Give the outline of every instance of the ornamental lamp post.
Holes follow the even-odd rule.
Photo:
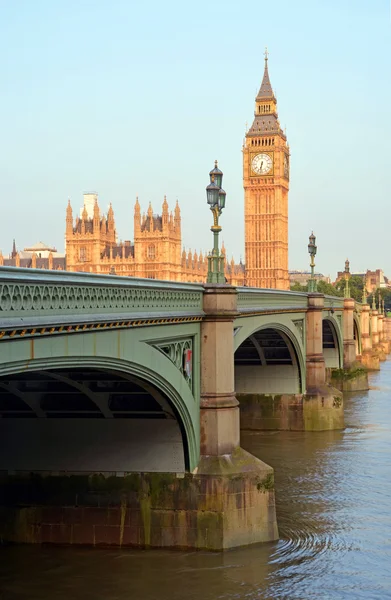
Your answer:
[[[308,283],[308,292],[313,293],[317,293],[317,282],[314,275],[314,270],[315,264],[314,260],[317,252],[316,239],[315,234],[314,236],[313,231],[309,237],[308,251],[310,255],[311,259],[310,265],[311,269],[311,275],[310,279]]]
[[[366,273],[365,273],[363,281],[363,289],[362,300],[362,304],[366,304],[367,302],[367,290],[366,288],[367,284],[366,277]]]
[[[208,266],[207,283],[212,283],[225,284],[224,264],[225,260],[224,254],[220,254],[219,245],[219,233],[221,230],[221,226],[219,226],[219,219],[225,206],[226,200],[226,193],[222,188],[223,173],[218,167],[217,159],[214,168],[209,172],[210,182],[206,188],[207,198],[207,202],[213,215],[213,225],[211,229],[214,241],[212,252],[208,256]]]
[[[350,264],[348,259],[346,259],[345,264],[345,269],[344,273],[345,283],[344,297],[346,298],[350,298],[349,280],[350,278]]]

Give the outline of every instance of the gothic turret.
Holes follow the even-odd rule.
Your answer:
[[[174,223],[176,226],[180,226],[181,220],[181,216],[179,204],[177,199],[174,214]]]
[[[94,202],[93,213],[93,223],[95,234],[100,228],[100,215],[98,203],[96,198]]]
[[[169,216],[168,204],[166,198],[166,196],[164,196],[164,200],[162,206],[162,220],[163,226],[167,225],[168,224]]]
[[[66,212],[66,234],[72,234],[73,230],[73,214],[70,199],[68,199],[68,202]]]

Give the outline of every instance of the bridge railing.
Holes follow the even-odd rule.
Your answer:
[[[281,290],[250,288],[246,287],[238,287],[238,311],[244,313],[264,311],[266,312],[271,311],[282,310],[286,311],[291,310],[306,310],[308,302],[308,293]],[[343,297],[335,297],[324,295],[324,310],[342,310],[344,301]]]
[[[242,313],[265,311],[266,312],[280,310],[306,310],[307,306],[307,294],[303,292],[298,292],[282,290],[264,289],[242,287],[238,287],[238,311]]]
[[[33,325],[36,320],[38,325],[43,317],[46,323],[56,323],[67,322],[72,315],[73,322],[76,318],[85,321],[94,321],[98,317],[128,318],[203,316],[203,285],[150,280],[107,275],[101,276],[96,274],[38,270],[7,267],[0,267],[0,322],[3,327],[18,325]]]
[[[344,305],[344,298],[342,297],[338,297],[326,295],[324,297],[324,308],[327,310],[334,310],[332,309],[342,310]]]

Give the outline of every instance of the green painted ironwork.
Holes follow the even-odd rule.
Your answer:
[[[199,285],[112,276],[102,276],[91,274],[64,272],[44,272],[40,270],[0,267],[0,320],[3,324],[7,318],[21,317],[25,320],[31,317],[56,317],[56,320],[67,315],[86,315],[90,317],[106,314],[127,317],[133,316],[168,315],[182,316],[187,315],[202,315],[203,287]]]
[[[307,297],[307,293],[299,292],[266,289],[262,289],[243,287],[237,287],[238,292],[237,307],[239,312],[270,311],[293,309],[306,309],[308,304]]]
[[[191,367],[186,371],[185,356],[186,351],[190,351],[190,355],[192,358],[193,348],[193,338],[183,338],[185,339],[173,340],[169,340],[152,343],[152,346],[157,349],[170,359],[171,361],[182,374],[184,378],[187,382],[191,390],[193,389],[193,359],[191,362]]]
[[[165,345],[174,345],[185,340],[192,340],[192,387],[181,368],[164,352],[153,346],[151,338],[151,328],[139,328],[120,330],[108,330],[96,332],[83,332],[76,335],[43,336],[35,339],[19,339],[16,343],[11,339],[0,344],[0,377],[28,371],[47,371],[51,369],[93,367],[98,369],[122,372],[139,378],[153,385],[162,392],[175,408],[186,435],[186,442],[189,458],[189,467],[191,471],[198,465],[200,449],[200,433],[199,429],[200,407],[200,323],[176,324],[175,325],[157,326],[152,329],[157,340],[165,340]]]

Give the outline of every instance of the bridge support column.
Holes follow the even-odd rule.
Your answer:
[[[378,311],[373,309],[370,316],[371,320],[371,327],[372,347],[375,349],[379,342],[378,323]]]
[[[385,318],[384,314],[380,313],[378,315],[378,325],[379,341],[379,345],[384,354],[388,354],[390,350],[389,343],[386,337],[385,332]]]
[[[304,421],[306,430],[316,430],[339,429],[344,428],[343,399],[340,391],[326,383],[326,372],[323,351],[323,322],[322,313],[324,305],[324,295],[315,293],[308,296],[308,302],[306,330],[307,334],[306,343],[306,393],[304,397]]]
[[[384,322],[384,331],[385,339],[389,342],[391,342],[391,318],[389,317],[385,317]]]
[[[348,298],[344,298],[343,323],[343,363],[344,369],[351,369],[354,365],[356,361],[356,347],[354,339],[354,321],[353,317],[355,305],[354,299]]]
[[[344,392],[361,391],[369,389],[368,376],[367,370],[362,365],[362,355],[356,356],[356,342],[354,338],[354,313],[355,303],[354,299],[348,298],[344,298],[343,325],[343,369],[332,369],[331,374],[330,383],[338,389]]]
[[[199,480],[203,491],[198,538],[199,548],[222,549],[277,539],[278,534],[275,509],[273,469],[252,455],[240,448],[239,406],[234,391],[234,364],[233,321],[237,313],[237,293],[235,287],[206,285],[204,295],[204,310],[206,317],[201,327],[201,410],[200,414],[201,452],[200,462],[193,475]]]
[[[386,360],[386,354],[383,349],[381,342],[380,344],[379,327],[379,314],[376,309],[372,309],[371,314],[371,327],[372,347],[379,359],[380,362]]]
[[[379,358],[374,351],[372,345],[372,339],[370,333],[370,306],[367,304],[363,304],[361,311],[361,329],[362,351],[362,365],[368,369],[373,370],[379,370]]]

